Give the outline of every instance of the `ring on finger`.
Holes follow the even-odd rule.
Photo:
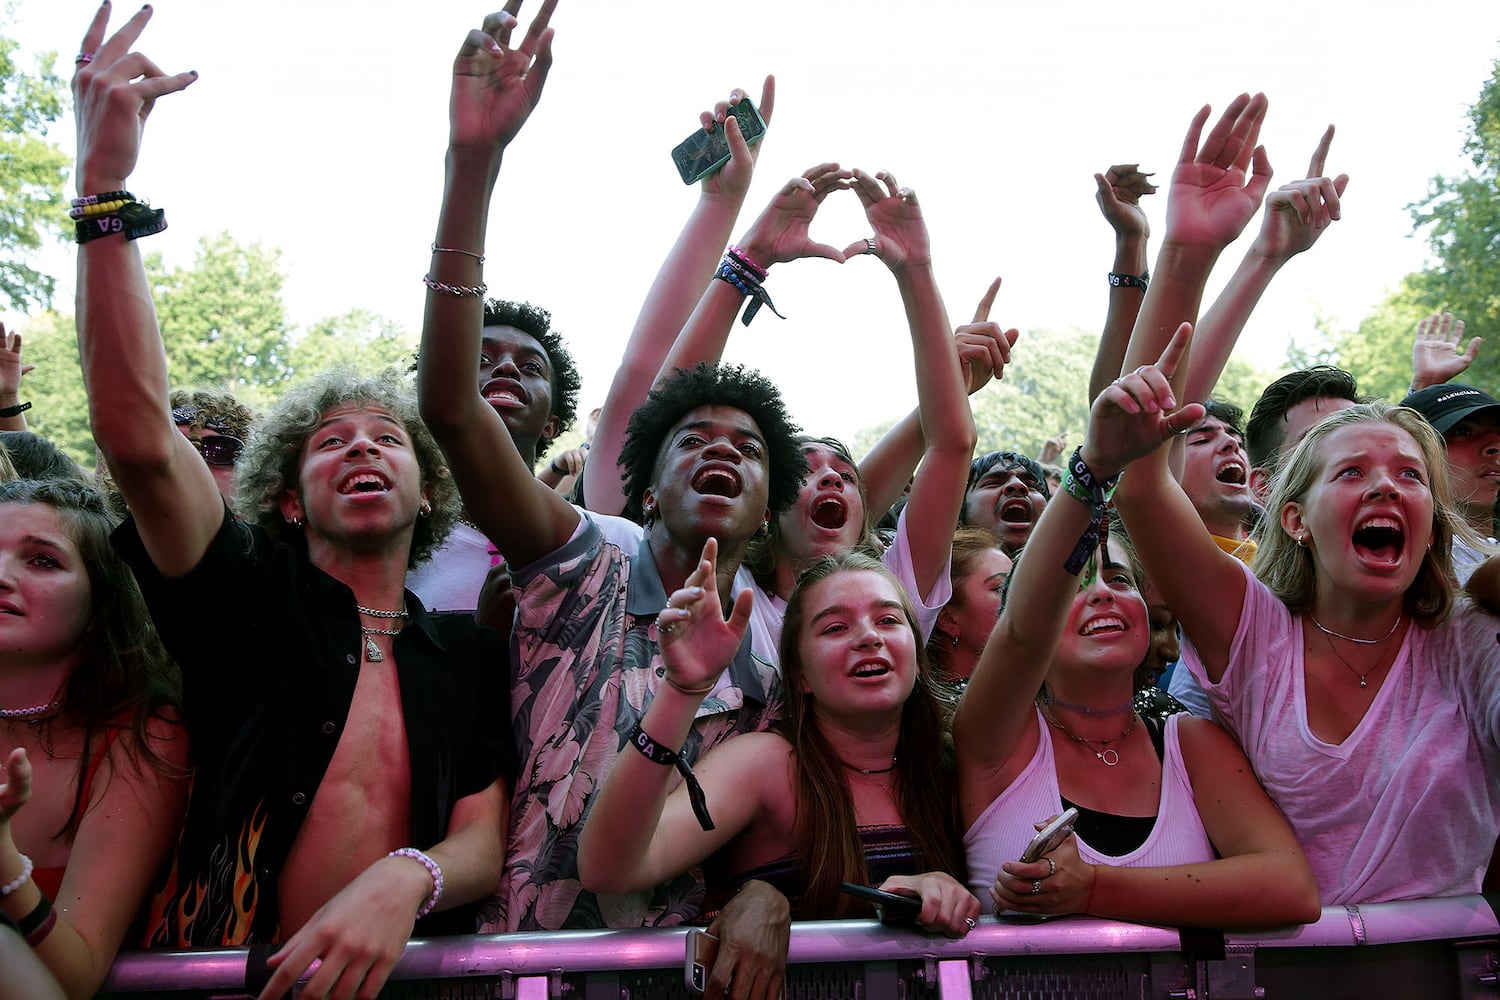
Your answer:
[[[1042,893],[1042,885],[1041,880],[1034,880],[1029,894],[1036,895]]]
[[[1056,872],[1056,865],[1052,858],[1049,856],[1044,858],[1049,865],[1049,871],[1047,875],[1042,878],[1051,878]]]
[[[659,624],[658,628],[658,632],[664,634],[671,634],[675,629],[675,625],[669,623],[665,624]]]
[[[871,236],[865,238],[865,242],[868,254],[874,254],[877,252],[876,248],[877,246],[875,237]]]
[[[1147,370],[1149,366],[1147,365],[1142,365],[1134,370],[1133,374],[1140,375],[1144,374]]]
[[[75,65],[86,65],[94,60],[96,53],[84,52],[80,52],[75,58]]]

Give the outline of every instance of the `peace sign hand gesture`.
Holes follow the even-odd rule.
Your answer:
[[[552,61],[551,46],[555,30],[548,25],[558,0],[546,0],[518,47],[508,48],[522,0],[509,0],[503,11],[486,16],[481,29],[470,29],[454,62],[452,91],[450,99],[450,147],[501,150],[518,134],[539,101]]]

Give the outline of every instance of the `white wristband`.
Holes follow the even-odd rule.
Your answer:
[[[388,857],[404,857],[417,861],[427,869],[433,881],[433,890],[415,915],[420,919],[434,910],[444,889],[444,878],[441,867],[426,853],[416,848],[406,847],[389,852]]]
[[[34,869],[32,860],[24,854],[20,854],[23,865],[21,873],[10,882],[0,887],[0,898],[6,897],[20,889],[31,877]]]

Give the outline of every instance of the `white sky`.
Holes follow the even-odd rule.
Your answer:
[[[1500,2],[1332,0],[1323,4],[1032,3],[931,0],[927,3],[658,0],[650,4],[563,0],[556,16],[555,63],[542,104],[507,156],[491,221],[486,274],[492,293],[548,306],[584,370],[581,413],[599,403],[650,279],[698,195],[681,184],[667,154],[695,126],[698,112],[740,85],[756,97],[766,72],[777,74],[777,106],[738,235],[785,179],[824,159],[893,173],[919,193],[933,236],[936,266],[954,323],[966,321],[991,276],[1005,276],[993,319],[1022,328],[1017,366],[1033,328],[1098,327],[1104,311],[1113,237],[1094,204],[1092,174],[1116,162],[1139,162],[1165,182],[1190,117],[1203,102],[1219,109],[1241,90],[1265,90],[1271,109],[1262,137],[1281,182],[1299,177],[1326,123],[1338,125],[1328,171],[1350,173],[1344,220],[1278,278],[1242,341],[1253,364],[1279,366],[1289,337],[1309,342],[1318,314],[1352,326],[1425,256],[1403,206],[1423,196],[1429,176],[1460,171],[1464,116],[1500,54]],[[301,326],[357,306],[380,312],[417,334],[445,145],[449,63],[466,30],[487,11],[452,1],[263,0],[252,5],[161,0],[139,46],[167,72],[198,69],[198,83],[157,103],[131,190],[167,210],[171,229],[149,241],[173,264],[188,264],[199,235],[221,231],[282,249],[291,319]],[[873,258],[840,265],[818,259],[777,266],[767,286],[787,322],[763,312],[750,329],[737,326],[729,357],[757,365],[782,384],[794,412],[811,432],[847,435],[913,406],[907,333],[893,281]],[[66,73],[94,4],[72,0],[18,0],[11,31],[26,49],[55,49]],[[831,198],[812,233],[840,247],[868,232],[853,194]],[[47,263],[62,279],[58,306],[70,311],[72,254],[64,247]],[[1165,191],[1148,201],[1154,231],[1161,233]],[[1226,252],[1218,279],[1226,279],[1243,245]],[[71,119],[54,133],[73,151]]]

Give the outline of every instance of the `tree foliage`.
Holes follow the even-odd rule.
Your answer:
[[[48,243],[65,236],[67,219],[62,198],[69,160],[47,136],[48,128],[63,113],[64,84],[54,71],[56,52],[37,56],[35,71],[27,71],[17,61],[19,42],[0,36],[0,302],[21,311],[40,306],[50,306],[55,285],[53,277],[37,270],[31,263],[35,253]],[[6,18],[7,10],[0,5],[0,22]]]
[[[1412,344],[1418,322],[1432,312],[1417,284],[1421,275],[1410,275],[1352,331],[1333,331],[1325,321],[1318,325],[1324,334],[1324,342],[1313,349],[1290,352],[1289,367],[1302,368],[1317,364],[1334,364],[1355,374],[1362,392],[1397,403],[1407,395],[1412,378]]]
[[[367,310],[356,308],[342,315],[322,319],[293,340],[288,357],[289,374],[296,379],[336,367],[353,367],[365,373],[393,366],[407,366],[412,362],[416,341],[404,332],[398,324]]]
[[[33,402],[33,408],[25,414],[30,429],[52,441],[86,468],[95,467],[96,453],[90,429],[87,400],[82,377],[73,316],[47,311],[32,314],[21,327],[23,360],[37,369],[24,376],[22,398]]]

